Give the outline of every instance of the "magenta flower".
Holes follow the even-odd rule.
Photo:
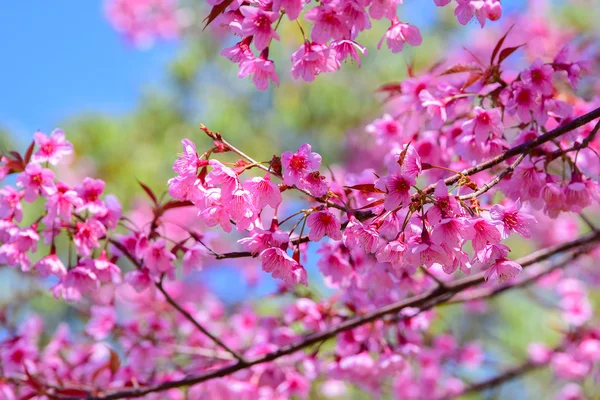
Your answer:
[[[237,173],[232,169],[224,165],[220,162],[216,160],[210,160],[209,165],[213,168],[211,172],[208,173],[205,179],[208,184],[213,185],[222,185],[222,188],[225,193],[230,193],[240,187],[240,182],[239,182]]]
[[[352,277],[353,268],[341,251],[342,246],[340,243],[330,242],[323,242],[320,249],[317,251],[321,256],[317,262],[318,267],[321,273],[325,276],[328,286],[335,286],[343,281],[348,280]]]
[[[119,267],[108,259],[106,251],[102,251],[101,255],[97,259],[85,258],[80,259],[80,265],[84,266],[88,268],[93,271],[101,282],[111,282],[117,284],[121,283],[121,271]]]
[[[305,42],[298,50],[291,55],[292,67],[291,71],[294,79],[301,78],[308,82],[314,81],[315,77],[321,73],[328,72],[332,72],[340,68],[340,63],[336,56],[336,51],[322,44]]]
[[[484,278],[487,280],[491,278],[495,277],[497,281],[501,283],[506,281],[512,279],[522,271],[522,267],[518,263],[505,259],[499,259],[491,266],[485,271]]]
[[[401,175],[415,180],[422,171],[421,159],[415,147],[409,144],[401,148],[396,148],[392,149],[386,158],[385,162],[388,169],[388,175]]]
[[[597,189],[592,187],[591,185],[587,185],[582,179],[580,174],[574,173],[571,180],[564,189],[565,206],[569,210],[573,212],[579,213],[586,207],[592,204],[595,197],[597,201]]]
[[[73,210],[81,208],[83,205],[83,200],[78,195],[76,191],[71,189],[65,184],[61,182],[57,182],[57,192],[48,198],[46,205],[46,209],[48,210],[48,214],[50,218],[60,218],[66,222],[70,222]]]
[[[361,65],[361,59],[359,53],[366,56],[368,53],[366,47],[363,46],[354,41],[345,39],[343,40],[338,40],[330,42],[330,47],[336,54],[336,59],[340,62],[344,61],[348,56],[355,60],[359,68]]]
[[[252,195],[254,207],[258,210],[261,210],[268,205],[274,209],[278,207],[282,200],[282,197],[279,188],[275,183],[271,182],[270,174],[266,173],[264,177],[254,177],[249,179],[244,182],[243,187]]]
[[[198,156],[195,143],[188,139],[183,138],[181,142],[182,144],[183,151],[174,163],[173,170],[177,173],[182,176],[195,176],[200,165],[201,161]]]
[[[373,0],[369,9],[369,14],[373,19],[378,20],[385,18],[392,20],[396,17],[397,8],[398,4],[402,4],[402,0]]]
[[[375,253],[379,248],[381,243],[381,239],[377,230],[374,226],[365,226],[353,216],[351,216],[343,235],[343,241],[345,246],[351,248],[355,246],[362,248],[366,253]]]
[[[25,189],[24,198],[26,202],[34,202],[39,195],[46,196],[52,196],[56,191],[56,187],[54,183],[54,174],[50,169],[42,168],[39,164],[33,163],[29,163],[25,169],[17,178],[17,185]]]
[[[293,286],[300,284],[307,286],[307,277],[306,272],[302,266],[300,265],[284,251],[279,248],[272,247],[265,250],[260,253],[259,257],[262,263],[262,267],[265,272],[272,274],[273,278],[281,279],[289,285]]]
[[[334,240],[339,240],[342,238],[341,225],[338,219],[330,212],[326,209],[321,210],[323,211],[313,212],[307,218],[307,224],[310,229],[309,238],[312,241],[319,242],[325,235]]]
[[[81,223],[82,222],[77,222],[75,235],[73,237],[73,241],[77,249],[78,253],[84,256],[90,256],[92,248],[99,248],[100,246],[98,239],[104,236],[106,232],[105,226],[95,219],[89,219]]]
[[[345,22],[345,16],[337,10],[334,4],[327,4],[318,6],[313,8],[304,15],[306,19],[314,23],[311,36],[313,41],[319,43],[326,43],[331,38],[338,40],[346,38],[350,36],[350,31]]]
[[[252,51],[249,46],[251,37],[247,37],[233,46],[228,48],[224,48],[219,54],[225,57],[231,61],[235,63],[240,63],[244,61],[249,60],[254,58]]]
[[[203,259],[207,256],[208,252],[206,248],[200,243],[196,243],[196,244],[187,250],[184,255],[182,261],[182,265],[184,273],[188,274],[194,270],[198,271],[202,270],[203,266]]]
[[[314,171],[305,175],[301,180],[300,184],[300,188],[308,190],[311,194],[318,198],[325,196],[328,192],[328,184],[326,180],[325,176],[321,175],[318,171]]]
[[[289,241],[289,236],[288,234],[277,229],[266,231],[259,228],[254,228],[252,236],[238,240],[238,243],[242,245],[245,249],[249,251],[254,255],[258,254],[264,250],[271,247],[279,247]]]
[[[24,196],[24,191],[19,191],[14,188],[10,186],[6,186],[0,189],[0,219],[13,219],[19,222],[22,220],[23,213],[22,209],[21,200]]]
[[[380,49],[384,39],[392,53],[397,53],[402,51],[405,43],[407,43],[412,46],[419,46],[422,42],[422,38],[418,28],[409,24],[400,22],[396,20],[386,32],[378,43],[377,48]]]
[[[282,153],[281,157],[281,161],[284,168],[284,184],[291,186],[300,184],[303,177],[307,174],[312,171],[318,170],[321,164],[322,159],[319,154],[311,151],[311,146],[308,144],[302,144],[296,153],[286,152]]]
[[[265,91],[268,87],[269,79],[278,86],[279,84],[279,79],[275,69],[275,65],[273,61],[261,57],[255,58],[249,58],[241,62],[238,74],[238,78],[244,78],[252,75],[252,80],[258,90]]]
[[[39,149],[38,151],[34,153],[31,160],[34,162],[39,163],[48,162],[53,165],[57,165],[63,156],[71,154],[73,150],[72,144],[65,139],[65,132],[61,129],[54,129],[49,136],[47,136],[41,132],[38,131],[34,133],[34,140]]]
[[[376,136],[377,140],[377,143],[381,145],[389,143],[391,141],[396,141],[402,137],[402,125],[396,120],[388,114],[384,114],[382,118],[374,120],[371,124],[367,125],[366,132],[370,133]]]
[[[96,274],[90,269],[84,266],[79,265],[72,269],[68,271],[67,275],[64,280],[63,283],[66,288],[71,288],[81,293],[85,293],[93,291],[99,287],[99,282]]]
[[[75,190],[79,196],[83,201],[83,205],[76,210],[79,212],[87,209],[92,213],[103,213],[105,208],[104,202],[100,199],[105,187],[105,182],[99,179],[94,179],[87,177],[82,181],[82,184],[76,187]]]
[[[496,225],[483,218],[479,218],[471,221],[472,229],[465,232],[465,238],[471,239],[474,250],[477,252],[483,249],[488,244],[495,244],[500,243],[502,236],[500,231]]]
[[[527,86],[520,82],[513,83],[513,91],[511,96],[506,103],[506,111],[511,115],[518,115],[522,122],[527,123],[531,121],[531,111],[535,110],[538,106],[538,95],[531,86]]]
[[[506,208],[498,204],[494,205],[490,210],[490,215],[493,220],[502,222],[501,229],[504,238],[508,237],[513,231],[526,238],[531,237],[531,227],[537,222],[534,216],[518,212],[522,206],[519,198],[511,207]]]
[[[95,305],[91,307],[91,317],[87,324],[85,331],[94,339],[100,341],[108,337],[116,324],[116,313],[114,307],[110,306],[97,306]]]
[[[543,63],[541,59],[537,58],[531,65],[531,67],[521,72],[521,78],[524,83],[531,86],[532,88],[545,96],[550,96],[553,92],[554,89],[552,79],[554,70],[553,70],[552,66]]]
[[[482,142],[487,141],[491,133],[493,137],[502,137],[504,132],[504,127],[502,121],[502,117],[500,109],[496,108],[488,110],[479,107],[475,107],[474,110],[475,117],[474,118],[463,123],[462,128],[466,132],[473,132],[478,142]]]
[[[50,254],[40,260],[35,264],[33,268],[39,272],[42,277],[47,277],[51,275],[55,276],[61,279],[67,275],[67,269],[59,258],[54,254]]]
[[[378,262],[389,262],[394,266],[401,265],[407,248],[406,244],[399,239],[397,239],[386,244],[384,247],[380,248],[376,255]]]
[[[275,0],[272,2],[273,10],[278,12],[282,7],[285,12],[288,18],[292,21],[298,18],[306,1],[303,0]]]
[[[166,248],[166,243],[162,238],[149,244],[147,248],[143,252],[142,257],[144,262],[144,266],[152,273],[159,275],[163,273],[172,274],[175,268],[174,261],[177,257]]]
[[[279,36],[270,24],[274,23],[279,17],[279,12],[269,12],[257,7],[249,6],[241,6],[239,10],[244,17],[242,24],[242,36],[254,36],[254,44],[259,51],[261,51],[268,47],[272,38],[279,40]]]
[[[129,285],[133,287],[136,292],[141,292],[145,290],[152,285],[152,277],[151,277],[148,269],[145,268],[141,270],[134,270],[129,272],[125,275],[124,279]]]
[[[375,187],[380,190],[387,192],[384,202],[385,209],[389,211],[404,207],[410,203],[411,199],[410,191],[412,186],[416,183],[413,177],[401,175],[390,175],[377,179],[375,182]]]

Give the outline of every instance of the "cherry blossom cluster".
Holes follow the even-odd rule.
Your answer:
[[[361,66],[361,56],[367,55],[367,49],[356,41],[360,33],[371,28],[373,21],[388,20],[389,27],[377,45],[378,49],[385,43],[394,54],[402,51],[405,45],[418,46],[423,42],[418,28],[399,19],[397,15],[398,6],[403,0],[336,0],[316,3],[311,7],[310,2],[299,0],[251,1],[208,0],[211,11],[205,20],[225,28],[240,39],[235,45],[223,49],[220,54],[239,65],[238,78],[251,77],[258,90],[266,90],[270,81],[278,85],[279,80],[274,61],[269,58],[269,49],[273,40],[280,41],[277,31],[283,19],[297,26],[303,42],[291,56],[291,76],[311,83],[318,74],[339,71],[342,62],[349,58]],[[139,46],[149,46],[155,38],[175,38],[183,27],[183,20],[179,25],[176,0],[107,0],[107,15],[114,27]],[[501,0],[456,0],[454,13],[460,23],[464,25],[475,18],[483,28],[487,20],[497,21],[502,13]],[[433,0],[438,7],[448,6],[452,0]]]
[[[105,182],[90,176],[73,185],[60,178],[58,166],[74,153],[62,130],[36,134],[26,151],[0,154],[0,262],[31,285],[0,309],[0,397],[8,399],[229,399],[347,398],[357,389],[373,397],[450,399],[491,389],[545,366],[553,373],[556,399],[585,399],[587,383],[597,375],[600,358],[600,326],[595,316],[593,295],[599,281],[600,230],[589,216],[598,213],[600,168],[600,105],[597,96],[582,93],[584,79],[597,71],[597,52],[586,58],[580,49],[555,40],[553,54],[533,58],[512,72],[510,64],[523,48],[510,40],[516,29],[468,56],[468,62],[449,61],[380,88],[385,97],[384,114],[366,126],[341,165],[331,165],[309,143],[291,151],[254,158],[228,141],[226,135],[201,126],[204,141],[184,139],[164,196],[139,181],[147,203],[126,213],[115,196],[105,194]],[[553,329],[553,342],[529,342],[524,361],[509,368],[486,339],[486,330],[497,325],[492,298],[514,295],[516,304],[521,289],[527,289],[528,306],[538,307],[545,329]],[[345,41],[354,48],[361,8],[366,22],[378,15],[394,23],[396,3],[318,3],[303,16],[314,25],[302,57],[318,46],[333,60],[332,42]],[[298,20],[306,3],[224,3],[214,3],[219,20],[239,29],[245,51],[262,42],[265,55],[275,30],[265,37],[243,29],[261,29],[261,21],[272,27],[284,14]],[[205,284],[201,271],[225,263],[244,272],[250,285],[261,278],[275,281],[278,287],[270,296],[228,307]],[[48,292],[64,303],[79,324],[62,324],[53,332],[40,316],[23,312],[23,304]],[[457,16],[465,24],[474,14],[481,23],[500,16],[499,1],[458,1]],[[524,242],[536,251],[515,259],[508,244]],[[328,26],[342,16],[339,31]],[[258,307],[272,299],[268,312]],[[327,287],[325,294],[318,291],[321,280]],[[465,328],[477,336],[459,333]]]
[[[182,13],[178,12],[177,0],[106,0],[105,7],[106,14],[114,29],[122,33],[126,38],[129,41],[137,47],[144,48],[150,47],[156,40],[165,39],[174,39],[179,37],[185,25]]]

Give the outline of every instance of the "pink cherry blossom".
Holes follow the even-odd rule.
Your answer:
[[[79,212],[85,210],[87,210],[92,213],[100,213],[104,212],[104,203],[101,199],[105,186],[105,182],[99,179],[93,179],[86,176],[81,185],[75,187],[75,190],[79,196],[83,200],[83,204],[77,211]]]
[[[40,260],[35,264],[33,268],[39,272],[41,276],[45,277],[53,275],[59,278],[64,278],[67,273],[67,269],[59,258],[54,254],[50,254]]]
[[[308,285],[306,271],[302,266],[281,249],[272,247],[265,250],[260,253],[259,257],[262,263],[262,267],[265,272],[272,274],[273,278],[281,279],[289,285],[294,286],[299,284]]]
[[[480,107],[474,107],[474,118],[465,122],[462,126],[462,129],[473,133],[478,141],[482,142],[488,139],[489,135],[491,134],[495,137],[501,137],[504,132],[504,128],[501,117],[501,111],[497,109],[486,110]]]
[[[39,164],[33,163],[29,163],[25,169],[17,178],[17,184],[24,189],[24,199],[28,202],[33,202],[39,195],[46,196],[52,196],[56,191],[56,187],[54,183],[54,173],[49,169],[41,167]]]
[[[288,18],[292,21],[297,19],[300,14],[305,3],[305,0],[273,0],[273,10],[276,11],[280,10],[282,8],[285,12]]]
[[[511,232],[515,232],[526,238],[531,237],[531,226],[537,222],[533,216],[519,212],[521,207],[521,203],[519,199],[510,207],[506,208],[504,206],[497,204],[490,209],[490,215],[493,220],[502,222],[501,230],[505,238],[509,236]]]
[[[194,270],[198,271],[202,270],[203,266],[203,259],[207,256],[208,252],[206,248],[202,244],[198,243],[192,247],[188,249],[183,257],[182,262],[182,266],[185,273],[188,274]]]
[[[361,55],[366,56],[368,53],[367,48],[354,41],[345,39],[341,40],[335,40],[330,43],[330,47],[334,52],[335,50],[336,58],[340,63],[349,57],[355,61],[360,68],[361,64]]]
[[[47,136],[41,132],[38,131],[34,133],[34,139],[35,143],[40,149],[32,155],[32,162],[41,163],[47,162],[56,166],[63,157],[72,153],[73,151],[73,147],[71,143],[65,139],[65,134],[63,130],[59,129],[54,129],[49,136]]]
[[[326,72],[332,72],[340,68],[340,63],[337,58],[335,50],[325,45],[312,42],[306,42],[291,56],[292,66],[291,72],[294,79],[301,78],[308,82],[314,81],[315,77],[320,74]]]
[[[281,159],[284,170],[284,184],[289,185],[297,185],[301,183],[301,179],[308,173],[315,170],[318,170],[321,164],[322,159],[320,155],[312,151],[310,144],[303,144],[296,153],[285,152],[281,155]]]
[[[349,29],[345,22],[344,14],[339,13],[335,3],[331,4],[326,4],[319,6],[313,8],[304,15],[306,19],[314,23],[312,31],[312,40],[317,43],[324,43],[328,42],[330,38],[337,40],[343,39],[349,37]]]
[[[252,76],[253,82],[259,90],[263,91],[268,88],[269,79],[278,86],[279,84],[279,79],[275,69],[275,65],[273,61],[261,57],[255,58],[249,58],[241,62],[238,77],[241,78]]]
[[[261,210],[268,205],[274,209],[278,207],[282,200],[282,197],[279,189],[277,185],[271,181],[270,174],[266,173],[264,177],[257,177],[251,178],[244,182],[243,186],[252,196],[254,204],[257,210]]]
[[[339,240],[342,238],[341,225],[338,219],[329,210],[325,209],[324,210],[311,213],[307,218],[307,226],[310,228],[309,239],[316,242],[321,240],[325,235],[334,240]]]
[[[247,36],[253,35],[254,39],[253,41],[258,51],[262,51],[269,46],[271,39],[279,40],[279,35],[275,31],[271,25],[273,23],[279,18],[279,13],[262,10],[261,8],[249,6],[240,6],[240,11],[244,17],[242,24],[242,35]]]
[[[94,219],[89,219],[83,222],[77,222],[75,235],[73,237],[73,241],[79,254],[90,257],[92,249],[100,247],[99,239],[106,233],[106,228],[98,221]]]
[[[149,245],[143,252],[142,257],[146,268],[152,273],[159,275],[163,273],[172,274],[175,267],[173,262],[177,257],[167,249],[165,241],[160,239],[149,244]]]
[[[0,219],[14,219],[18,222],[22,221],[23,213],[21,201],[24,196],[24,192],[16,189],[11,186],[6,186],[0,189]]]
[[[521,78],[524,83],[532,87],[543,95],[548,96],[552,94],[553,90],[553,84],[552,79],[553,73],[553,69],[549,64],[544,64],[542,60],[538,58],[532,63],[530,68],[525,70],[521,74]]]
[[[518,264],[512,261],[505,259],[499,259],[485,271],[485,279],[489,279],[495,277],[498,282],[503,282],[512,279],[522,271],[522,267]]]
[[[386,32],[376,47],[380,49],[385,39],[389,49],[394,53],[402,52],[405,42],[413,46],[420,46],[422,42],[422,37],[417,27],[409,24],[397,21],[392,23],[391,27]]]
[[[397,175],[391,175],[380,178],[374,182],[376,188],[387,192],[385,198],[384,205],[386,210],[393,210],[398,208],[405,207],[409,204],[411,200],[410,191],[413,185],[415,185],[415,181],[411,176]]]

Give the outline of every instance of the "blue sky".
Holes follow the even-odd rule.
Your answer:
[[[98,111],[123,114],[134,106],[141,90],[148,84],[160,84],[163,74],[164,67],[176,50],[177,44],[161,44],[148,51],[139,51],[131,47],[114,31],[105,18],[101,1],[69,1],[63,0],[45,1],[22,0],[3,3],[0,15],[0,45],[3,57],[0,85],[3,91],[0,101],[0,124],[10,129],[18,137],[29,137],[37,129],[49,131],[64,118],[82,111]]]

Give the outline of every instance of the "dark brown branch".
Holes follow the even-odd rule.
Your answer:
[[[217,369],[186,377],[182,379],[146,387],[116,391],[105,395],[89,396],[89,400],[113,400],[127,398],[141,397],[149,393],[198,384],[212,379],[230,375],[236,372],[255,365],[272,361],[334,337],[338,334],[397,313],[408,307],[430,308],[443,303],[460,291],[484,282],[484,276],[483,272],[447,284],[444,288],[438,287],[398,302],[380,308],[371,312],[354,317],[320,332],[315,332],[307,335],[302,339],[294,343],[280,347],[278,350],[244,362],[240,361]],[[515,261],[524,267],[546,260],[555,255],[582,247],[600,240],[600,232],[593,232],[572,241],[537,251]]]
[[[190,322],[199,330],[213,341],[213,342],[224,350],[230,353],[234,357],[241,362],[245,362],[244,358],[238,353],[229,347],[203,327],[193,316],[181,307],[167,292],[164,288],[161,280],[154,283],[157,288],[163,295],[168,303],[173,307]],[[142,266],[129,252],[122,244],[115,240],[110,239],[110,243],[119,249],[139,270]]]
[[[477,165],[467,169],[460,174],[456,174],[450,177],[445,179],[446,185],[451,185],[457,182],[464,176],[470,176],[493,167],[519,154],[525,154],[545,143],[574,130],[600,117],[600,108],[598,108],[550,131],[538,137],[533,140],[514,147],[497,156]],[[431,185],[421,191],[426,193],[430,193],[434,191],[436,185]]]
[[[513,172],[516,167],[521,163],[525,156],[526,155],[522,154],[515,160],[515,162],[505,169],[493,179],[489,182],[485,183],[480,189],[472,193],[463,196],[459,196],[459,200],[465,200],[475,198],[485,193],[500,182],[504,177]]]

